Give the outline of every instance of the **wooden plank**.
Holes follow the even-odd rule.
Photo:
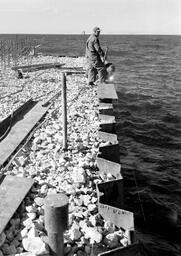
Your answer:
[[[99,84],[98,87],[98,92],[97,94],[99,99],[103,99],[118,100],[118,98],[115,88],[114,84],[110,84],[102,83],[103,84]]]
[[[23,178],[7,175],[4,179],[0,186],[0,235],[12,217],[24,198],[32,186],[34,182],[32,179]]]
[[[19,145],[26,137],[36,124],[42,117],[45,114],[48,109],[48,107],[42,107],[42,103],[40,102],[35,105],[29,112],[21,116],[20,118],[14,125],[11,129],[8,135],[4,140],[0,142],[0,166],[4,164],[12,153],[14,152]]]
[[[37,102],[36,102],[31,99],[28,100],[22,105],[18,108],[11,114],[0,122],[0,137],[4,135],[4,134],[7,130],[9,126],[11,126],[16,122],[18,118],[21,114],[22,113],[24,113],[34,106]]]
[[[16,70],[22,69],[24,72],[24,69],[36,69],[51,68],[60,67],[66,64],[62,63],[56,62],[54,63],[43,63],[37,64],[27,65],[15,66],[10,69],[17,71]]]

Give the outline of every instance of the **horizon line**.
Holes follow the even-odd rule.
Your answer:
[[[84,33],[86,34],[80,33],[25,33],[22,32],[18,33],[0,33],[0,35],[79,35],[86,36],[84,35],[89,35],[92,33]],[[149,36],[147,35],[154,36],[181,36],[181,34],[156,34],[152,33],[154,34],[148,33],[149,34],[145,33],[101,33],[100,37],[102,35],[128,35],[132,36],[133,35],[144,35]]]

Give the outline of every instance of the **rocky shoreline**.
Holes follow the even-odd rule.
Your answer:
[[[97,167],[96,158],[100,146],[106,145],[106,142],[98,140],[98,126],[99,128],[97,87],[87,87],[85,75],[73,75],[67,77],[68,125],[68,151],[64,152],[62,149],[62,127],[61,98],[59,97],[51,107],[41,127],[37,128],[30,140],[22,151],[18,154],[6,173],[17,176],[33,178],[35,183],[31,191],[25,199],[5,230],[0,236],[0,256],[7,255],[19,255],[25,252],[36,255],[49,254],[47,234],[44,225],[44,200],[47,195],[54,193],[63,193],[67,195],[69,199],[69,229],[64,233],[65,255],[95,255],[106,250],[128,245],[127,231],[119,229],[109,222],[107,222],[98,214],[97,201],[96,184],[103,181],[114,179],[109,173],[106,177],[99,176]],[[61,74],[59,70],[48,70],[39,75],[40,70],[26,75],[30,77],[21,81],[14,78],[14,83],[21,87],[26,79],[26,84],[23,88],[22,92],[13,97],[16,101],[12,102],[12,98],[6,90],[3,100],[1,98],[0,105],[4,107],[0,114],[1,119],[6,117],[13,108],[12,105],[16,107],[31,95],[36,98],[43,95],[42,99],[47,97],[48,92],[54,93],[61,89]],[[34,63],[53,62],[57,62],[66,63],[66,66],[72,67],[85,66],[85,58],[71,58],[45,57],[42,56],[34,60]]]

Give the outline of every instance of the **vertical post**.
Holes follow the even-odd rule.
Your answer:
[[[66,87],[66,76],[64,72],[62,74],[62,109],[63,125],[63,150],[67,150],[67,104]]]
[[[68,227],[68,198],[66,195],[59,193],[61,194],[50,194],[46,197],[45,202],[45,227],[48,233],[48,236],[49,246],[51,250],[53,256],[63,256],[64,254],[64,248],[63,233]]]
[[[1,71],[3,68],[3,44],[1,40]]]

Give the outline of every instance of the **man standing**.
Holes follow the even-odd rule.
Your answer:
[[[94,82],[96,81],[96,77],[98,73],[99,82],[101,83],[105,81],[106,75],[106,70],[103,62],[101,58],[105,57],[104,56],[104,53],[100,46],[99,39],[100,32],[100,28],[99,27],[95,27],[93,30],[93,34],[89,37],[86,43],[86,52],[87,64],[88,80],[88,84],[90,85],[94,85]]]

